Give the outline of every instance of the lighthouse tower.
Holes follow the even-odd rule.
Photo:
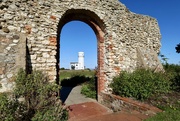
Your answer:
[[[84,68],[84,52],[78,52],[78,67],[79,65],[78,69],[80,70],[84,70],[85,66]]]

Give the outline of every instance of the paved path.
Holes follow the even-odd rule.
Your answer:
[[[141,113],[137,111],[129,112],[122,111],[115,113],[114,113],[109,109],[102,105],[97,102],[97,101],[90,98],[86,98],[85,96],[80,93],[81,89],[82,86],[77,86],[73,88],[71,87],[63,87],[61,91],[61,97],[64,102],[68,107],[69,111],[69,120],[67,121],[141,121],[149,117],[149,116],[141,114]]]
[[[102,105],[96,102],[86,102],[84,103],[77,104],[71,105],[69,107],[69,120],[67,121],[141,121],[149,117],[149,116],[141,114],[141,113],[137,111],[129,112],[122,111],[115,113],[114,113],[110,110]]]
[[[62,97],[61,97],[64,102],[67,106],[75,104],[78,104],[86,102],[92,102],[97,101],[90,98],[86,98],[83,94],[82,96],[81,91],[82,86],[77,86],[75,87],[62,87],[61,94],[63,94]]]

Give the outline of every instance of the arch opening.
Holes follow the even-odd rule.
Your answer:
[[[69,22],[63,26],[60,37],[60,68],[61,66],[60,70],[82,70],[86,69],[90,70],[95,69],[96,66],[97,68],[97,39],[94,32],[90,26],[85,23],[81,21],[71,21]],[[82,65],[85,68],[83,68],[76,66],[74,67],[77,67],[72,69],[72,68],[70,64],[71,62],[77,64],[78,66],[78,62],[82,59],[84,61]],[[79,58],[79,52],[83,52],[84,54],[83,58]]]
[[[97,97],[99,97],[98,95],[104,90],[105,86],[105,82],[104,65],[104,34],[105,28],[103,22],[95,13],[88,10],[78,9],[69,9],[71,10],[67,10],[64,15],[60,18],[58,27],[57,44],[57,53],[56,57],[57,63],[57,72],[59,77],[59,67],[60,61],[60,45],[61,37],[60,39],[62,29],[64,25],[68,23],[68,22],[75,21],[80,21],[85,23],[91,27],[95,34],[97,39],[97,74],[96,72],[97,80]],[[58,80],[60,78],[58,77],[57,77]]]

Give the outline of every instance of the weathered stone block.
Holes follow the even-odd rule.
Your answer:
[[[5,68],[4,67],[0,67],[0,75],[3,75],[5,70]]]

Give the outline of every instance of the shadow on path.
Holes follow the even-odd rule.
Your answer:
[[[63,104],[65,102],[71,92],[74,87],[61,87],[60,94],[60,98]]]
[[[61,82],[61,87],[62,85],[60,92],[60,98],[62,102],[62,103],[66,103],[65,102],[69,96],[74,87],[75,87],[82,84],[83,83],[90,81],[91,78],[89,77],[82,76],[76,75],[78,76],[75,76],[71,78],[67,79],[63,79]],[[77,88],[79,89],[75,89],[76,93],[75,92],[76,96],[77,96],[81,95],[80,93],[81,89],[80,91],[81,88]],[[75,96],[72,97],[76,98]],[[79,95],[78,94],[79,92]]]

